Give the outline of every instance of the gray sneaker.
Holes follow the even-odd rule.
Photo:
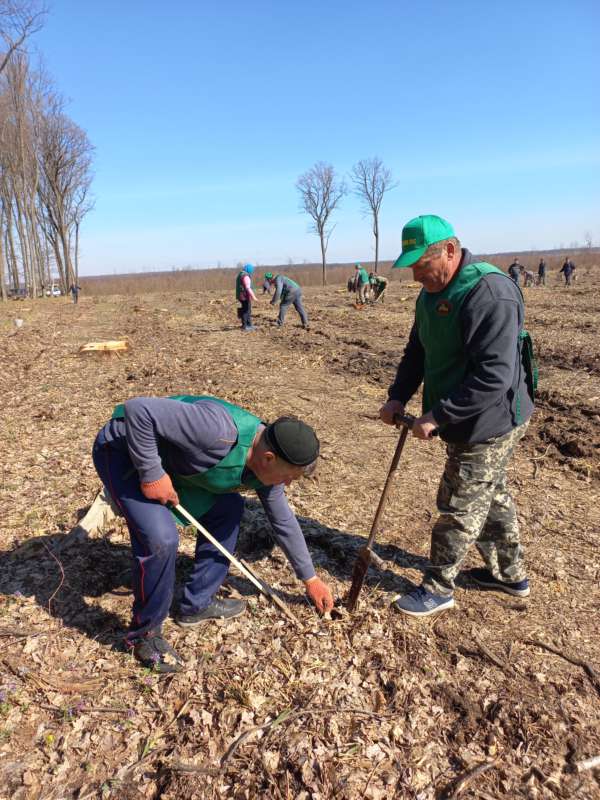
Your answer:
[[[175,619],[176,624],[182,627],[193,627],[214,620],[231,619],[239,616],[245,612],[246,608],[246,603],[238,599],[219,599],[215,598],[206,608],[192,614],[178,614]]]
[[[436,595],[428,591],[422,585],[409,593],[401,597],[393,603],[394,607],[400,612],[411,616],[415,616],[419,617],[432,615],[453,607],[455,603],[452,595]]]

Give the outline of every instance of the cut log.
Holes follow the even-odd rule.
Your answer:
[[[109,341],[91,342],[81,346],[79,350],[80,353],[97,352],[107,352],[124,351],[129,349],[129,344],[127,340],[111,340]]]

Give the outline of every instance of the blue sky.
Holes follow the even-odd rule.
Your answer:
[[[432,2],[311,0],[291,2],[173,0],[169,5],[155,0],[54,0],[44,28],[33,42],[56,86],[69,100],[67,112],[86,131],[95,147],[94,209],[82,229],[81,274],[92,274],[255,261],[263,264],[320,259],[318,238],[308,230],[308,218],[300,213],[295,181],[318,160],[332,163],[342,176],[360,159],[378,155],[393,172],[400,185],[384,199],[381,217],[381,258],[399,254],[402,223],[420,213],[436,213],[450,219],[463,242],[476,252],[566,246],[590,233],[600,244],[600,47],[600,4],[595,0],[485,3],[462,0]],[[348,196],[336,214],[328,254],[330,262],[373,258],[372,233],[355,197]]]

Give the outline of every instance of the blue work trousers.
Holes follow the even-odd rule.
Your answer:
[[[173,597],[175,578],[175,567],[179,536],[176,523],[169,509],[157,501],[148,500],[141,492],[138,475],[130,459],[125,439],[107,443],[101,430],[93,447],[93,460],[99,476],[126,520],[130,535],[133,555],[132,580],[134,597],[132,622],[126,639],[131,642],[158,631],[168,615]],[[183,589],[180,613],[185,615],[195,613],[208,606],[227,575],[230,562],[209,542],[199,533],[196,542],[194,567]],[[233,552],[237,541],[245,500],[237,493],[217,495],[215,505],[198,520],[229,552]]]

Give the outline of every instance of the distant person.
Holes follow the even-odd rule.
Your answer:
[[[523,269],[524,283],[524,287],[535,286],[535,276],[533,270]]]
[[[384,298],[388,283],[388,279],[373,272],[369,274],[369,281],[372,293],[372,302],[375,302],[380,299],[383,304]]]
[[[72,284],[70,288],[70,291],[72,298],[73,305],[78,303],[78,297],[80,290],[81,292],[81,287],[76,284]]]
[[[541,257],[538,267],[538,285],[546,286],[546,264],[545,260]]]
[[[508,273],[510,277],[517,286],[519,285],[519,282],[521,270],[521,266],[517,258],[515,258],[514,262],[510,265],[508,269]]]
[[[262,286],[262,291],[263,295],[268,294],[270,295],[273,287],[270,280],[273,276],[273,273],[267,272],[264,277],[264,280]]]
[[[564,274],[565,286],[568,287],[571,285],[572,276],[574,268],[573,262],[568,258],[566,258],[558,274]]]
[[[245,332],[254,331],[255,327],[252,323],[252,302],[257,300],[251,285],[251,276],[254,271],[254,266],[248,263],[244,265],[243,269],[238,273],[236,280],[236,298],[241,305],[237,312],[238,316],[241,321],[241,330]]]
[[[275,292],[270,304],[273,305],[280,301],[279,313],[277,323],[279,327],[283,326],[287,312],[290,306],[293,305],[299,315],[303,328],[308,330],[308,318],[302,302],[302,289],[295,281],[284,275],[277,275],[275,276],[271,273],[267,273],[271,285],[275,286]]]
[[[369,276],[366,270],[360,263],[356,263],[355,267],[354,288],[358,295],[358,303],[365,304],[367,301],[369,289]]]

